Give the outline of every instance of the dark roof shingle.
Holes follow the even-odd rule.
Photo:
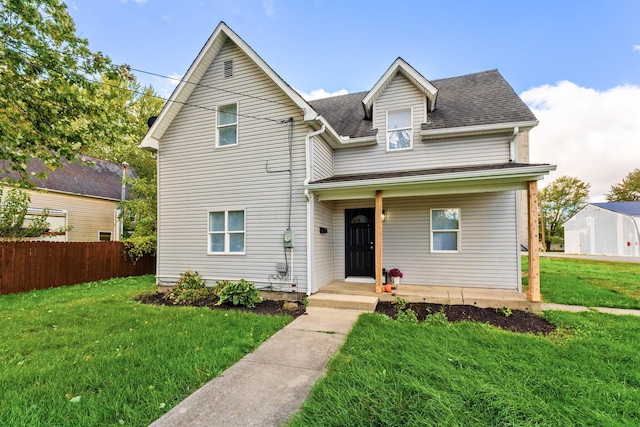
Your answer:
[[[422,125],[423,130],[517,122],[535,121],[536,117],[496,69],[477,73],[430,81],[438,90],[436,109],[428,115],[428,122]],[[372,128],[372,120],[366,120],[362,100],[369,92],[359,92],[351,94],[309,101],[309,104],[331,124],[338,134],[354,138],[375,135],[377,131]]]
[[[120,200],[121,196],[122,165],[88,156],[80,156],[81,160],[87,163],[62,161],[64,167],[50,172],[39,159],[33,158],[28,162],[27,173],[49,172],[45,180],[33,178],[29,179],[31,183],[40,188],[67,193],[114,200]],[[0,174],[0,179],[5,177],[18,178],[18,174],[13,172]],[[137,176],[133,168],[127,167],[127,177],[132,178]]]

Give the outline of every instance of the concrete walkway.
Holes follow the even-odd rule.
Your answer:
[[[597,311],[597,312],[620,315],[625,315],[640,316],[640,310],[634,309],[624,309],[604,307],[592,307],[569,305],[558,304],[548,303],[542,303],[540,308],[544,311],[549,310],[556,310],[572,312]]]
[[[181,402],[153,423],[150,427],[257,426],[284,426],[298,410],[306,399],[314,383],[324,374],[327,363],[342,344],[357,318],[364,311],[318,307],[307,307],[307,314],[299,317],[275,334],[259,347]],[[542,310],[557,310],[577,312],[593,310],[612,314],[640,316],[640,310],[629,310],[599,307],[595,308],[543,303]]]
[[[307,307],[307,314],[299,317],[275,334],[253,352],[249,354],[181,402],[153,423],[151,427],[210,426],[282,426],[298,411],[316,380],[324,374],[327,363],[344,341],[346,336],[362,311],[315,307]]]

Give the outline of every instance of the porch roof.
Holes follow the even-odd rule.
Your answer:
[[[376,190],[383,190],[385,198],[392,197],[401,197],[425,195],[456,194],[516,190],[527,189],[527,182],[540,180],[551,171],[556,169],[556,165],[544,164],[530,164],[509,162],[507,163],[424,169],[420,170],[385,172],[334,176],[309,183],[304,187],[317,195],[320,200],[337,200],[374,198]]]

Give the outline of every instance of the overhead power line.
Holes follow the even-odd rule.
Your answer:
[[[144,92],[107,83],[107,82],[95,80],[86,76],[79,76],[89,83],[98,84],[117,89],[144,96],[148,96],[168,102],[176,103],[182,105],[201,109],[217,113],[217,108],[206,107],[196,104],[174,100],[156,95],[150,95]],[[288,123],[289,119],[275,119],[267,117],[263,117],[238,113],[226,113],[241,117],[268,121],[280,124]],[[261,100],[283,104],[279,102],[237,92],[227,91],[229,92]],[[31,58],[36,58],[36,56],[17,47],[14,44],[14,49]],[[46,71],[51,71],[64,77],[69,77],[69,75],[54,69]],[[202,84],[202,86],[208,87],[219,90],[223,90],[222,89]],[[38,65],[29,61],[29,65],[35,67]],[[161,77],[171,78],[171,77],[156,74]],[[184,81],[189,84],[200,85],[195,83]],[[156,75],[155,73],[147,72],[149,74]]]
[[[162,78],[168,79],[182,83],[208,88],[224,92],[264,101],[286,106],[290,105],[289,104],[271,99],[266,98],[248,94],[245,93],[222,88],[207,84],[193,82],[179,78],[164,75],[131,67],[128,67],[129,70]]]

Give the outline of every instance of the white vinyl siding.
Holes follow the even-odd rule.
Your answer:
[[[422,141],[420,134],[421,126],[425,116],[423,94],[404,77],[400,75],[395,77],[375,103],[372,128],[378,129],[377,145],[334,150],[334,171],[335,175],[352,174],[406,170],[418,170],[431,168],[502,163],[508,162],[510,157],[509,135],[499,136],[479,136]],[[412,108],[412,132],[413,146],[411,150],[401,150],[387,151],[386,112],[403,108]]]
[[[219,147],[233,146],[238,144],[238,103],[219,106],[217,109],[216,134],[216,145]]]
[[[404,273],[403,282],[408,284],[440,286],[457,286],[514,290],[520,290],[520,273],[517,266],[519,257],[515,208],[516,191],[490,193],[383,199],[383,206],[388,218],[383,224],[383,264],[381,268],[398,268]],[[444,207],[453,206],[460,209],[460,246],[464,251],[430,253],[430,210]],[[344,280],[344,239],[344,209],[374,206],[374,199],[368,200],[334,202],[334,240],[335,280]]]
[[[314,273],[315,289],[317,290],[330,283],[334,280],[334,252],[333,254],[334,243],[333,202],[322,202],[316,201],[314,205],[315,210],[314,219],[314,236],[315,241],[314,250]],[[320,233],[320,227],[326,228],[328,232],[324,234]]]
[[[313,151],[312,160],[313,158],[312,173],[312,177],[311,181],[313,181],[333,176],[333,151],[329,145],[316,135],[313,139],[312,149]]]
[[[159,146],[158,239],[158,283],[173,284],[186,269],[197,270],[210,286],[217,280],[238,280],[242,278],[254,282],[258,288],[265,289],[270,285],[268,278],[276,273],[276,263],[285,263],[282,236],[289,223],[289,173],[267,173],[265,166],[267,159],[271,171],[289,170],[289,126],[248,116],[280,120],[294,117],[292,157],[292,174],[293,192],[290,228],[294,231],[296,247],[288,252],[289,262],[297,279],[296,292],[306,292],[306,201],[303,190],[303,183],[306,175],[304,137],[311,130],[302,123],[299,109],[232,41],[227,41],[188,100],[188,104],[212,107],[239,103],[241,116],[238,131],[239,145],[232,149],[215,149],[215,112],[185,105],[167,131]],[[246,244],[244,256],[207,256],[208,211],[231,210],[239,206],[245,210]],[[234,78],[224,78],[224,61],[234,59]],[[252,94],[246,97],[226,91]],[[209,85],[223,90],[214,90]]]
[[[460,209],[454,208],[448,208],[446,209],[431,209],[430,213],[431,235],[430,233],[431,248],[431,252],[460,252]]]
[[[241,255],[245,253],[245,231],[246,227],[245,220],[245,213],[242,209],[235,211],[223,211],[209,212],[208,239],[208,254],[239,254]]]

